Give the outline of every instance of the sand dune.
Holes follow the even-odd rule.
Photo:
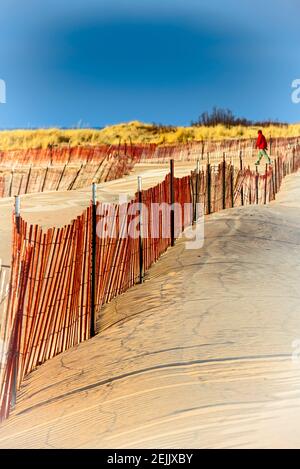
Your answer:
[[[184,237],[151,269],[144,284],[133,288],[104,308],[99,319],[99,325],[106,329],[93,339],[55,358],[42,366],[26,379],[19,394],[16,408],[0,429],[0,448],[86,448],[149,447],[169,448],[210,447],[300,447],[300,363],[295,340],[300,340],[300,173],[286,178],[276,201],[267,206],[252,206],[227,210],[206,218],[204,248],[197,250],[186,250]]]

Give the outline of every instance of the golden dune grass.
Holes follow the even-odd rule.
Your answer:
[[[252,127],[236,126],[228,128],[222,125],[218,125],[214,127],[182,127],[160,126],[133,121],[128,123],[123,123],[116,125],[108,126],[100,130],[90,129],[61,129],[55,128],[49,129],[27,130],[10,130],[0,131],[0,150],[13,149],[38,148],[47,148],[48,145],[70,145],[72,146],[83,145],[116,144],[125,142],[130,143],[154,143],[159,144],[184,143],[195,140],[210,139],[243,138],[256,138],[258,127]],[[286,126],[273,126],[265,127],[264,131],[267,137],[293,137],[300,136],[300,124],[293,124]]]

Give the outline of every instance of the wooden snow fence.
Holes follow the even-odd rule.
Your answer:
[[[299,144],[279,152],[272,166],[267,166],[262,173],[252,171],[241,163],[237,168],[227,162],[225,157],[218,165],[207,164],[205,168],[200,166],[188,176],[174,179],[169,173],[164,181],[149,189],[138,192],[132,200],[119,204],[97,203],[95,219],[93,204],[71,223],[61,228],[52,228],[44,232],[38,225],[29,225],[20,217],[13,217],[13,242],[10,283],[6,309],[2,313],[0,324],[0,398],[1,420],[5,419],[14,405],[17,391],[26,375],[44,362],[89,338],[101,311],[102,306],[143,280],[144,275],[172,243],[172,225],[174,219],[173,231],[176,239],[184,229],[195,221],[196,203],[202,203],[205,214],[237,206],[253,204],[264,204],[274,199],[284,177],[300,168],[300,151]],[[172,217],[170,206],[172,200],[177,207],[177,215]]]

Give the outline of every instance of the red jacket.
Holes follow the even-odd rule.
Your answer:
[[[259,134],[257,140],[256,144],[256,148],[258,148],[262,150],[268,149],[267,148],[267,142],[265,136],[263,134]]]

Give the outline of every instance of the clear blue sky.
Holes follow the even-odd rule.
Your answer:
[[[235,114],[255,119],[274,118],[289,121],[300,121],[300,106],[291,102],[291,82],[300,77],[300,0],[25,0],[1,0],[0,17],[0,79],[5,80],[7,88],[7,104],[0,104],[0,128],[24,127],[75,126],[80,122],[84,125],[99,126],[132,120],[187,125],[203,111],[209,110],[215,105],[232,109]]]

